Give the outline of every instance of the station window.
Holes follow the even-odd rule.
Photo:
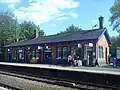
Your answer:
[[[67,59],[67,52],[68,48],[67,47],[63,47],[63,59]]]
[[[57,57],[60,58],[62,57],[62,49],[63,48],[59,47],[57,49]]]
[[[101,46],[99,46],[98,51],[98,57],[100,58],[104,58],[103,47]]]
[[[17,50],[15,49],[13,49],[13,57],[12,55],[13,60],[16,60],[17,58]]]
[[[19,51],[19,59],[24,59],[24,52],[21,48]]]
[[[76,52],[76,46],[72,46],[71,49],[71,54],[75,54],[73,53]]]
[[[37,48],[36,50],[36,58],[39,59],[40,53],[40,52]]]

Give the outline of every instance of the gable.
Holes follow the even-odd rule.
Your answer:
[[[97,43],[99,45],[103,46],[103,45],[107,47],[109,46],[108,40],[107,39],[105,35],[106,34],[102,34],[102,35],[99,39]]]

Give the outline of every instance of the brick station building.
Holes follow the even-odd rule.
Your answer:
[[[88,55],[89,57],[89,64],[93,62],[92,61],[93,56],[97,59],[99,63],[106,63],[108,62],[109,48],[111,44],[111,40],[108,33],[107,28],[103,28],[103,17],[99,17],[99,28],[97,29],[87,30],[83,30],[78,32],[62,34],[61,35],[55,34],[57,35],[41,36],[39,37],[34,39],[17,42],[12,44],[8,45],[5,46],[5,59],[7,62],[30,63],[31,60],[34,59],[38,61],[35,63],[46,64],[63,64],[68,63],[67,57],[70,52],[71,54],[75,52],[78,54],[81,60],[88,60]]]

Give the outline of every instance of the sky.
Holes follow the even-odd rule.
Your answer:
[[[114,0],[0,0],[0,10],[8,10],[13,12],[17,18],[20,23],[25,20],[29,20],[33,22],[37,25],[39,25],[41,29],[45,31],[46,35],[49,35],[59,33],[57,32],[63,31],[72,24],[85,30],[89,30],[90,29],[96,24],[98,24],[98,27],[94,27],[98,29],[99,25],[98,17],[102,15],[104,18],[104,27],[107,27],[110,36],[116,36],[119,34],[115,31],[112,31],[112,27],[110,27],[109,17],[111,16],[110,9],[110,7],[114,4]]]

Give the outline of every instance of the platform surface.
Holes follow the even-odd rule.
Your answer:
[[[53,69],[61,70],[70,71],[85,72],[94,73],[105,74],[120,75],[120,69],[118,68],[110,68],[96,67],[80,67],[66,66],[66,67],[55,65],[40,64],[32,64],[18,63],[14,63],[0,62],[0,65],[7,65],[20,66],[27,67],[31,67],[35,68],[33,67],[38,68]]]

